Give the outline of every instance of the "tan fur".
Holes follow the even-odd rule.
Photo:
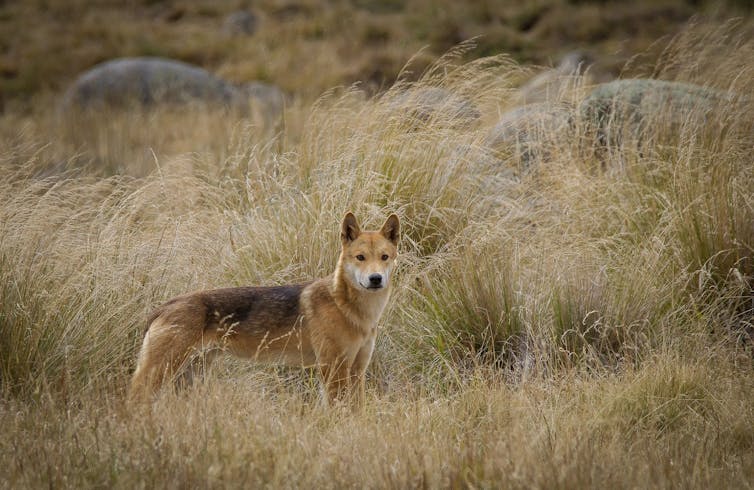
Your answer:
[[[364,374],[373,354],[378,322],[388,300],[399,238],[398,216],[390,215],[379,231],[361,231],[353,214],[347,213],[341,225],[342,248],[336,269],[331,275],[313,282],[288,286],[232,288],[202,291],[174,298],[156,309],[151,315],[129,391],[130,401],[148,401],[166,381],[175,382],[188,380],[210,362],[215,353],[224,351],[257,361],[318,368],[329,402],[349,398],[361,405],[364,394]]]

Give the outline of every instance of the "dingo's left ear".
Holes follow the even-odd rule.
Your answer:
[[[341,238],[344,244],[355,240],[361,233],[359,225],[355,217],[352,212],[347,212],[342,222],[341,231]]]
[[[392,214],[387,218],[380,231],[381,234],[395,245],[397,246],[400,238],[400,227],[398,215]]]

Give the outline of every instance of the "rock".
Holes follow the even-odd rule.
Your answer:
[[[510,148],[514,149],[514,156],[520,160],[523,169],[527,169],[535,161],[542,158],[552,146],[563,140],[573,128],[573,111],[567,106],[548,103],[536,103],[519,107],[503,114],[495,126],[491,128],[484,140],[483,145],[497,152]]]
[[[582,74],[596,62],[594,58],[589,52],[577,50],[568,53],[562,57],[557,69],[560,72],[567,75],[578,75]]]
[[[63,104],[64,108],[89,109],[138,106],[143,108],[161,104],[210,103],[236,109],[245,114],[248,110],[248,101],[244,93],[234,86],[199,67],[175,60],[152,57],[138,57],[111,60],[100,64],[79,76],[64,96]]]
[[[480,145],[462,144],[452,150],[447,160],[441,162],[439,167],[450,174],[459,170],[473,176],[477,179],[476,184],[480,193],[491,199],[498,197],[503,201],[510,198],[512,190],[521,184],[518,168],[501,161],[497,152],[490,148]]]
[[[426,123],[430,122],[453,127],[467,127],[480,119],[481,114],[472,101],[445,89],[437,87],[415,87],[399,93],[388,102],[393,109],[407,112],[410,118],[419,123]]]
[[[265,122],[274,123],[280,119],[283,113],[286,103],[286,95],[280,88],[274,85],[261,82],[250,82],[241,86],[241,90],[250,98],[252,107],[258,109]]]
[[[643,138],[650,126],[655,134],[663,130],[673,129],[687,121],[702,122],[706,121],[712,111],[724,103],[736,101],[735,95],[691,84],[650,79],[626,79],[615,81],[598,86],[584,99],[579,108],[579,115],[586,128],[597,133],[598,142],[602,144],[618,144],[624,137]]]
[[[595,67],[596,60],[589,54],[583,51],[573,51],[564,56],[557,67],[541,72],[530,80],[519,89],[518,102],[522,104],[561,100],[578,85],[588,85],[599,82],[604,82],[614,79],[612,75]]]
[[[254,34],[258,27],[258,17],[253,13],[246,10],[241,10],[229,14],[225,19],[223,23],[223,31],[230,36],[249,36]]]

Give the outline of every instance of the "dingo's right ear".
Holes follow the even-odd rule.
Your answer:
[[[347,212],[342,222],[341,231],[341,238],[344,244],[355,240],[361,233],[359,225],[355,217],[351,212]]]

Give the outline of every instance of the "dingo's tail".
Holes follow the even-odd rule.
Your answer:
[[[136,368],[131,381],[128,397],[130,402],[135,403],[148,401],[162,386],[167,381],[174,382],[177,376],[183,372],[192,357],[203,350],[203,329],[185,325],[167,322],[159,314],[151,323],[145,335],[139,355]]]

